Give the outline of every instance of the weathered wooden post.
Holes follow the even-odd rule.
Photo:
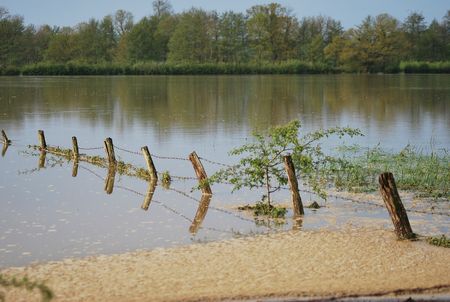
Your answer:
[[[144,156],[151,179],[153,180],[157,180],[158,179],[157,172],[155,167],[150,153],[147,146],[145,146],[141,148],[141,150]]]
[[[304,211],[300,194],[299,195],[298,183],[295,172],[295,168],[292,161],[291,155],[287,155],[285,156],[284,157],[284,162],[285,168],[288,178],[288,182],[290,187],[293,206],[294,217],[295,216],[304,215]]]
[[[1,130],[2,140],[3,144],[7,145],[11,144],[11,140],[9,140],[4,130],[3,129]]]
[[[5,144],[7,143],[3,144],[2,151],[1,155],[3,156],[1,157],[4,157],[9,146],[9,144]]]
[[[109,164],[116,164],[115,154],[114,151],[113,142],[111,138],[106,138],[104,142],[105,149],[108,159]]]
[[[40,149],[42,150],[46,150],[47,148],[47,146],[45,138],[44,131],[42,130],[38,130],[38,136],[40,144]]]
[[[73,154],[73,158],[76,162],[79,158],[79,149],[77,141],[77,139],[74,135],[72,138],[72,143],[73,147],[72,148]]]
[[[110,165],[109,164],[107,176],[105,182],[105,186],[104,190],[105,190],[107,194],[112,194],[114,186],[116,172],[117,170],[117,166],[114,164]]]
[[[396,234],[399,239],[411,239],[415,238],[415,234],[414,234],[410,225],[406,211],[403,205],[398,192],[393,174],[389,172],[381,173],[379,177],[380,190],[384,203],[387,208],[391,218],[394,225]]]
[[[151,202],[156,188],[157,180],[158,179],[151,179],[150,183],[149,181],[149,186],[143,203],[141,206],[142,209],[146,211],[147,211]]]
[[[212,191],[209,184],[207,179],[207,175],[201,162],[195,151],[193,151],[189,156],[189,160],[190,160],[192,164],[199,182],[201,189],[203,194],[212,194]]]
[[[75,161],[74,159],[72,173],[72,177],[76,177],[78,172],[78,169],[79,163],[77,158]]]
[[[41,169],[41,168],[45,168],[46,154],[48,153],[44,150],[43,149],[40,153],[38,164],[38,168]]]
[[[190,233],[195,234],[198,230],[202,223],[207,213],[211,199],[212,196],[208,194],[202,194],[202,196],[194,219],[189,229]]]

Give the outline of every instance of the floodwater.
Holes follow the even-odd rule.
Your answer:
[[[302,221],[294,221],[290,210],[285,221],[254,221],[252,217],[233,208],[237,205],[255,202],[263,194],[262,190],[242,190],[232,194],[228,185],[214,185],[212,200],[202,199],[200,191],[191,191],[196,184],[195,174],[186,156],[194,150],[203,158],[226,164],[236,162],[226,154],[232,148],[248,142],[252,130],[285,123],[297,118],[302,121],[304,131],[339,126],[359,127],[366,136],[346,141],[367,146],[381,145],[392,150],[400,150],[409,143],[426,150],[430,148],[450,148],[450,75],[304,75],[298,76],[163,76],[141,77],[0,77],[0,126],[14,143],[2,152],[0,163],[0,267],[4,267],[97,254],[109,254],[135,250],[167,247],[291,229],[339,228],[349,225],[369,225],[378,228],[393,228],[385,208],[368,203],[333,197],[324,202],[311,193],[302,193],[304,204],[316,200],[325,207],[316,211],[308,209]],[[185,177],[189,179],[174,178],[169,190],[158,184],[155,189],[142,180],[116,175],[113,188],[106,188],[108,171],[81,161],[75,172],[73,163],[49,154],[44,158],[27,146],[38,143],[37,129],[44,129],[48,145],[70,148],[72,136],[76,136],[82,153],[104,156],[103,139],[111,136],[116,147],[116,156],[135,165],[146,167],[139,149],[147,144],[152,154],[175,159],[153,157],[157,171],[169,171],[171,175]],[[450,226],[448,202],[436,206],[443,215],[425,214],[413,209],[426,208],[411,198],[404,199],[414,231],[424,235],[449,233]],[[288,204],[290,192],[283,190],[273,196],[277,202]],[[203,160],[206,172],[211,175],[222,166]],[[340,142],[333,141],[326,146],[330,150]],[[143,204],[150,192],[151,204]]]

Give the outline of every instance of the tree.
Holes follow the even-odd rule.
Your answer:
[[[29,46],[26,37],[25,37],[31,29],[30,27],[26,28],[22,17],[10,15],[7,9],[0,6],[0,68],[3,67],[13,65],[20,65],[24,63],[23,60],[27,58],[24,53],[26,48]]]
[[[133,17],[132,13],[124,10],[119,9],[121,10],[117,10],[114,16],[114,28],[118,36],[121,37],[127,33],[130,32],[133,26]]]
[[[179,17],[179,21],[169,41],[169,52],[168,59],[169,61],[178,62],[183,61],[201,63],[210,61],[211,57],[211,39],[208,26],[210,21],[210,17],[207,12],[201,9],[192,8],[192,9],[184,13]]]
[[[322,188],[330,178],[323,169],[329,163],[334,162],[333,158],[324,154],[321,147],[321,140],[333,135],[340,137],[347,136],[353,137],[362,134],[358,129],[336,127],[331,129],[314,131],[299,137],[301,125],[297,119],[285,125],[271,128],[265,133],[253,133],[254,141],[230,151],[230,155],[243,156],[237,164],[219,171],[210,178],[210,182],[230,182],[233,186],[233,191],[246,187],[250,189],[264,187],[268,205],[271,208],[271,194],[279,190],[281,186],[287,184],[287,179],[283,166],[283,155],[290,152],[297,171],[302,176],[302,180],[310,185],[314,191],[323,197],[327,196]]]
[[[65,63],[72,60],[76,58],[76,47],[77,43],[75,39],[75,34],[73,29],[69,27],[63,27],[62,29],[58,29],[51,39],[48,46],[47,50],[45,51],[44,58],[49,61],[59,63]]]
[[[295,34],[297,29],[297,22],[296,18],[292,16],[289,10],[277,3],[273,3],[266,5],[256,5],[247,10],[248,19],[247,24],[248,37],[249,45],[253,53],[253,56],[256,61],[277,61],[286,60],[294,57]]]
[[[424,45],[423,36],[427,28],[424,17],[421,13],[413,12],[406,18],[402,25],[402,29],[405,34],[406,40],[408,43],[408,53],[407,58],[411,60],[421,60],[424,55],[422,52]]]
[[[247,40],[246,22],[245,17],[242,13],[235,13],[230,11],[222,14],[219,21],[219,39],[218,44],[219,60],[223,62],[229,62],[238,63],[248,61]]]
[[[157,20],[152,18],[144,17],[132,29],[127,36],[127,40],[128,60],[134,61],[157,60],[158,57],[157,48],[155,44],[155,34],[157,27]]]
[[[153,11],[155,16],[159,18],[160,18],[165,15],[169,15],[172,14],[172,6],[168,0],[156,0],[152,2],[153,7]]]

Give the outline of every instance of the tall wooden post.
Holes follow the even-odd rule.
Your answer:
[[[111,138],[106,138],[104,142],[105,149],[108,159],[109,164],[116,164],[115,154],[114,151],[113,142]]]
[[[72,177],[76,177],[77,176],[79,163],[77,159],[75,161],[74,159],[72,173]]]
[[[189,160],[190,160],[192,164],[199,182],[201,189],[203,194],[212,194],[212,191],[207,181],[207,175],[201,162],[195,151],[193,151],[189,156]]]
[[[288,178],[289,185],[291,190],[291,200],[292,198],[294,216],[304,215],[304,211],[300,194],[299,195],[298,183],[295,172],[295,168],[293,164],[292,159],[290,155],[286,155],[285,157],[284,155],[284,162],[285,168]]]
[[[415,234],[414,234],[410,225],[408,217],[405,209],[403,205],[398,192],[393,174],[389,172],[384,173],[380,174],[379,179],[380,188],[380,192],[383,198],[384,203],[387,208],[391,218],[394,225],[396,234],[399,239],[411,239],[415,238]]]
[[[207,213],[211,199],[212,196],[208,194],[202,194],[202,196],[195,216],[189,229],[190,233],[195,234],[198,230],[202,223]]]
[[[105,186],[104,190],[105,190],[107,194],[112,194],[114,186],[116,171],[117,171],[117,167],[115,164],[111,164],[108,168],[108,173],[105,182]]]
[[[145,146],[141,148],[141,150],[144,156],[151,179],[157,180],[158,179],[157,172],[155,167],[150,153],[147,146]]]
[[[45,138],[44,131],[42,130],[38,130],[38,136],[40,144],[40,149],[43,150],[47,149],[47,146]]]
[[[77,139],[74,135],[72,138],[72,144],[73,158],[75,161],[78,160],[79,156],[79,149],[77,141]]]
[[[1,132],[3,144],[8,145],[11,143],[11,140],[9,140],[4,130],[2,128]]]
[[[141,206],[142,209],[146,211],[147,211],[151,202],[156,188],[157,180],[158,179],[151,179],[150,183],[149,181],[149,186],[143,203]]]

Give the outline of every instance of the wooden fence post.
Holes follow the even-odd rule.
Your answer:
[[[109,164],[116,164],[113,142],[111,138],[106,138],[104,142],[105,149],[108,159]]]
[[[207,175],[201,162],[195,151],[193,151],[189,156],[189,160],[190,160],[192,164],[199,182],[201,189],[203,194],[212,194],[212,191],[208,182],[207,181]]]
[[[147,211],[151,202],[156,188],[157,180],[158,179],[151,179],[150,183],[149,181],[149,186],[143,203],[141,206],[142,209],[146,211]]]
[[[150,153],[147,146],[145,146],[141,148],[141,150],[144,156],[151,179],[157,180],[158,179],[157,172],[155,167]]]
[[[73,153],[73,158],[74,160],[78,160],[79,156],[79,149],[77,141],[77,139],[74,135],[72,138],[72,142],[73,148],[72,147]]]
[[[40,149],[43,150],[47,149],[47,146],[45,138],[44,131],[42,130],[38,130],[38,136],[40,144]]]
[[[414,234],[410,225],[406,211],[403,205],[398,192],[393,174],[389,172],[381,173],[379,177],[380,190],[383,200],[392,220],[394,225],[396,234],[399,239],[411,239],[415,238],[415,234]]]
[[[290,155],[285,155],[284,158],[285,169],[288,177],[288,180],[291,191],[291,200],[292,198],[294,216],[304,215],[304,211],[300,194],[299,195],[298,183],[295,172],[295,168],[293,164],[292,159]]]
[[[117,170],[117,166],[114,164],[108,166],[108,173],[105,182],[105,186],[104,190],[105,190],[107,194],[112,194],[114,186],[116,172]]]
[[[195,234],[198,230],[202,223],[207,213],[211,199],[212,196],[207,194],[202,194],[202,196],[195,216],[189,229],[190,233]]]
[[[75,161],[74,159],[72,173],[72,177],[76,177],[77,176],[79,163],[77,159]]]
[[[4,130],[2,128],[1,132],[3,144],[7,145],[11,144],[11,140],[9,140]]]

